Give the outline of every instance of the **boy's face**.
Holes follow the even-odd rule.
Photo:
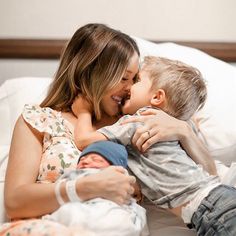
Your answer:
[[[130,95],[129,99],[126,100],[124,105],[122,108],[123,115],[124,114],[133,114],[139,109],[142,107],[151,105],[151,99],[153,95],[153,93],[151,89],[152,83],[148,76],[148,73],[144,71],[141,70],[139,74],[139,81],[137,82],[133,85],[132,86],[130,90]]]
[[[82,157],[81,158],[77,166],[78,169],[89,168],[95,168],[100,169],[98,168],[103,168],[107,167],[111,165],[104,157],[99,154],[95,153],[90,153]]]

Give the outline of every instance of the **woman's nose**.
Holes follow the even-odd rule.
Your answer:
[[[125,84],[125,89],[126,91],[130,91],[131,88],[134,83],[132,79],[131,81],[127,82],[126,86]]]

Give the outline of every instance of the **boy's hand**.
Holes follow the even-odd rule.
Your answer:
[[[88,101],[83,95],[78,95],[73,102],[71,109],[75,116],[78,116],[78,114],[86,112],[84,113],[90,113],[91,115],[92,111],[92,106]]]

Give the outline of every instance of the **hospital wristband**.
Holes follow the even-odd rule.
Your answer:
[[[77,179],[73,180],[70,180],[66,182],[66,192],[68,197],[71,202],[79,202],[77,201],[81,202],[82,201],[79,197],[76,191],[76,185]]]
[[[65,179],[61,180],[60,180],[56,182],[55,188],[54,191],[55,189],[55,194],[57,201],[59,204],[60,205],[66,204],[65,203],[65,202],[62,197],[61,194],[61,183],[65,181]]]

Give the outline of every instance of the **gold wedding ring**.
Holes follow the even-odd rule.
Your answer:
[[[149,139],[151,136],[150,131],[146,130],[148,131],[144,131],[148,133]]]

